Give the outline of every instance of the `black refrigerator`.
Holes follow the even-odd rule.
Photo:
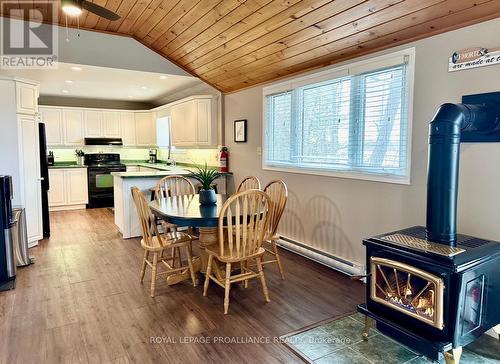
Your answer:
[[[45,127],[45,123],[39,123],[39,132],[40,164],[40,176],[42,177],[41,186],[42,215],[43,221],[43,237],[47,238],[50,237],[50,231],[49,208],[48,203],[49,179],[48,167],[47,154],[47,148]]]

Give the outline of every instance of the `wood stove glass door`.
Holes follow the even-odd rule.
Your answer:
[[[412,266],[396,261],[388,259],[376,257],[371,257],[371,299],[376,302],[380,303],[431,325],[439,329],[443,329],[443,304],[444,284],[442,279],[432,274]]]

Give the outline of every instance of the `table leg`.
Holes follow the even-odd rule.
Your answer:
[[[199,227],[199,242],[200,252],[201,264],[200,271],[204,274],[206,270],[208,262],[208,255],[204,249],[208,246],[213,245],[218,243],[218,236],[216,227]]]
[[[200,257],[201,263],[200,272],[205,275],[208,263],[208,255],[205,250],[205,247],[219,243],[218,234],[218,227],[199,227],[199,237]],[[224,276],[222,272],[224,272],[224,267],[215,259],[212,265],[212,274],[216,276],[218,280],[222,280]]]

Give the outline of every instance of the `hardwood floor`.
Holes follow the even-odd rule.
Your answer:
[[[148,274],[143,286],[138,282],[142,250],[137,239],[123,240],[113,222],[113,214],[106,209],[51,213],[52,237],[29,251],[36,259],[36,264],[18,270],[16,290],[0,293],[0,363],[128,363],[132,362],[197,363],[247,363],[300,362],[283,344],[273,342],[274,338],[327,318],[354,310],[356,304],[364,300],[364,286],[341,274],[289,252],[282,253],[287,279],[283,282],[274,266],[265,269],[271,301],[265,305],[258,282],[251,282],[247,290],[236,284],[231,292],[231,308],[228,315],[222,315],[223,290],[212,283],[206,298],[202,296],[202,283],[194,289],[189,281],[169,287],[159,279],[155,299],[150,298]],[[271,343],[224,343],[223,340],[245,340],[245,337],[255,338],[268,337]],[[212,344],[179,342],[209,338]],[[151,337],[165,342],[151,344]]]

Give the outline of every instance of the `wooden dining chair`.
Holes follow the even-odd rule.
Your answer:
[[[171,175],[162,178],[157,184],[155,190],[155,197],[157,200],[163,197],[169,197],[187,195],[192,195],[196,193],[195,188],[192,182],[187,178],[183,176],[179,175]]]
[[[259,179],[257,177],[253,176],[246,176],[241,182],[238,187],[236,192],[242,192],[251,189],[255,189],[260,190],[261,188],[261,183]]]
[[[203,294],[206,297],[210,279],[225,289],[224,308],[224,314],[228,314],[230,288],[232,283],[244,281],[259,277],[266,303],[270,301],[262,265],[262,257],[265,252],[262,246],[268,228],[270,199],[264,192],[255,190],[247,190],[231,196],[224,204],[219,215],[218,225],[219,243],[206,247],[206,251],[208,255],[208,262]],[[212,272],[212,267],[219,262],[226,265],[225,274],[220,277]],[[232,275],[232,268],[234,264],[240,264],[241,270],[238,274]],[[249,268],[248,261],[255,261],[257,268],[257,272]]]
[[[156,185],[155,189],[154,198],[158,201],[165,197],[170,197],[196,194],[194,184],[186,177],[179,175],[171,175],[162,178]],[[162,220],[161,224],[163,227],[164,231],[178,231],[179,227],[176,225]],[[179,260],[180,258],[180,248],[175,248],[171,254]],[[195,238],[193,229],[187,228],[187,233]],[[174,259],[173,266],[176,264]]]
[[[287,202],[288,192],[286,184],[281,180],[273,180],[265,186],[264,191],[270,198],[270,205],[269,216],[270,220],[265,238],[265,242],[269,244],[270,248],[265,247],[266,252],[273,257],[267,260],[263,260],[263,265],[275,263],[277,264],[282,279],[285,279],[283,266],[281,260],[278,249],[277,244],[279,237],[277,230]]]
[[[147,265],[152,269],[152,277],[150,295],[154,298],[157,277],[172,274],[176,272],[180,272],[184,273],[189,270],[193,284],[196,288],[196,279],[194,274],[192,254],[192,236],[181,232],[175,231],[160,234],[156,222],[145,197],[137,187],[132,187],[132,193],[136,208],[139,217],[142,234],[141,245],[144,250],[144,254],[140,276],[141,284],[143,282]],[[183,266],[180,258],[178,259],[180,263],[178,268],[173,266],[176,257],[173,255],[164,255],[164,251],[178,249],[179,253],[181,247],[185,247],[187,258],[187,266]],[[167,270],[160,272],[158,271],[158,263],[162,264]],[[149,254],[152,254],[152,260],[149,260]]]

